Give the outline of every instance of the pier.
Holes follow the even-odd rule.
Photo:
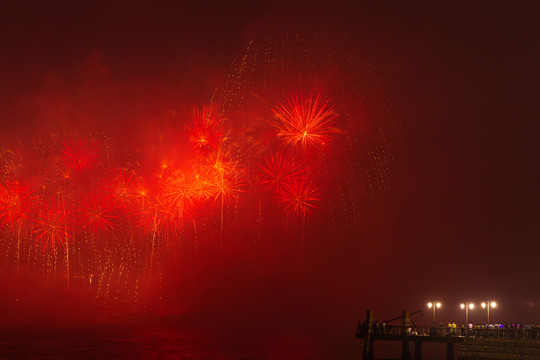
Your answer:
[[[518,359],[529,360],[540,359],[540,329],[475,328],[447,327],[440,326],[418,327],[411,323],[410,316],[421,311],[412,312],[403,311],[402,316],[382,323],[376,323],[373,310],[367,310],[365,322],[359,322],[356,333],[356,338],[363,339],[363,360],[374,360],[373,353],[375,341],[397,341],[402,342],[401,360],[422,360],[422,344],[426,342],[446,344],[446,360],[455,360],[454,344],[462,344],[458,358],[459,360]],[[388,325],[388,323],[401,319],[401,325]],[[414,352],[411,354],[411,342],[413,346]]]

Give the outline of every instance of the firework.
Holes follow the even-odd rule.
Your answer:
[[[297,180],[303,173],[298,163],[293,156],[288,153],[279,152],[275,153],[270,152],[263,160],[261,167],[261,171],[260,176],[261,180],[261,184],[265,186],[265,191],[274,191],[277,197],[282,192],[286,184]]]
[[[152,234],[153,238],[156,236],[170,234],[168,235],[176,234],[181,227],[181,223],[184,217],[185,213],[184,209],[178,206],[173,200],[162,197],[156,197],[149,201],[146,206],[142,207],[136,212],[138,225],[142,228],[144,232]]]
[[[155,216],[156,228],[158,229],[160,234],[175,234],[181,227],[181,222],[183,218],[184,214],[184,210],[178,207],[176,203],[162,199],[159,200],[161,201],[157,201],[153,207],[154,208]]]
[[[118,173],[105,184],[105,189],[107,193],[107,200],[111,202],[115,206],[123,210],[131,210],[135,205],[135,201],[137,197],[133,180],[133,173],[131,172],[123,171]]]
[[[302,145],[304,148],[316,145],[324,145],[329,139],[331,135],[337,131],[334,126],[337,116],[333,106],[329,105],[329,100],[325,98],[323,99],[320,94],[314,95],[312,94],[306,97],[299,95],[290,96],[286,104],[281,103],[272,110],[277,121],[273,124],[278,130],[278,136],[285,144],[292,145]]]
[[[44,202],[40,208],[38,218],[34,220],[36,229],[33,231],[36,236],[36,243],[43,243],[43,252],[49,246],[53,252],[56,252],[57,244],[60,244],[65,250],[72,238],[68,218],[69,214],[63,205],[58,205],[54,200],[50,205]]]
[[[64,164],[59,163],[56,168],[57,172],[57,180],[62,181],[67,181],[71,178],[72,174],[71,175],[72,172],[71,168]]]
[[[239,161],[232,159],[232,155],[229,153],[224,151],[220,151],[210,157],[210,162],[207,168],[207,180],[208,178],[210,183],[211,195],[216,202],[219,198],[223,203],[229,203],[238,197],[241,191],[243,184],[243,177],[244,169],[239,165]]]
[[[184,174],[187,187],[192,199],[198,201],[210,198],[212,195],[214,190],[212,173],[208,166],[195,165],[192,170]]]
[[[0,220],[3,226],[9,225],[13,228],[16,224],[20,224],[23,219],[28,217],[32,209],[31,207],[33,199],[32,192],[28,186],[20,183],[15,180],[10,180],[0,186]]]
[[[65,261],[68,283],[70,278],[70,263],[74,278],[86,278],[97,287],[97,297],[105,305],[136,302],[138,288],[127,286],[127,279],[141,281],[149,274],[165,290],[163,279],[172,278],[169,269],[193,265],[194,272],[203,274],[218,262],[221,268],[224,249],[230,246],[231,261],[246,245],[255,265],[260,256],[267,257],[268,246],[276,246],[276,253],[289,250],[277,237],[289,237],[298,229],[300,256],[303,262],[304,239],[309,217],[319,201],[319,190],[307,175],[332,187],[323,192],[328,196],[321,210],[329,210],[325,218],[332,229],[359,219],[362,193],[360,183],[368,190],[387,185],[391,138],[388,134],[388,124],[363,123],[374,114],[361,111],[369,98],[365,86],[345,86],[351,81],[360,82],[353,68],[344,68],[348,81],[331,86],[325,83],[326,68],[318,66],[317,62],[335,58],[324,52],[311,52],[311,46],[296,35],[288,40],[273,42],[266,48],[250,47],[249,53],[240,59],[224,90],[217,90],[209,107],[194,107],[191,119],[182,127],[160,121],[159,130],[149,126],[147,135],[130,132],[127,144],[118,144],[104,134],[96,133],[86,140],[72,140],[60,131],[35,136],[30,151],[16,149],[19,156],[0,145],[0,180],[15,178],[42,185],[37,192],[41,198],[55,198],[58,202],[44,203],[40,211],[32,211],[32,205],[37,203],[29,188],[13,181],[0,185],[0,224],[15,231],[1,238],[7,265],[13,252],[15,233],[17,238],[17,264],[27,261],[31,271],[55,271],[60,260]],[[338,110],[340,127],[346,129],[342,141],[331,148],[325,146],[337,132]],[[253,193],[245,189],[257,184],[270,194]],[[64,205],[78,207],[72,223]],[[284,96],[290,89],[302,89],[307,92]],[[22,221],[27,218],[33,219],[32,229]],[[316,92],[315,88],[325,89],[327,97]],[[55,253],[38,256],[41,249]],[[59,246],[64,248],[62,258],[57,256]],[[302,46],[291,47],[290,40]],[[278,262],[288,257],[275,256]],[[279,219],[281,229],[275,228]],[[179,133],[168,129],[182,129]],[[110,169],[121,169],[111,174]]]
[[[111,214],[112,208],[111,204],[106,201],[103,197],[97,194],[92,197],[90,197],[85,200],[80,201],[81,208],[79,210],[79,219],[78,223],[85,228],[95,232],[107,232],[111,230],[113,225],[111,220],[116,217]]]
[[[306,217],[311,214],[311,209],[315,207],[314,203],[319,200],[318,195],[318,190],[313,186],[304,178],[299,181],[291,181],[286,184],[283,191],[280,195],[279,201],[288,215],[295,217],[302,217],[302,230],[300,240],[300,263],[303,267],[304,259],[304,247],[305,227]]]
[[[63,151],[62,152],[66,164],[76,171],[85,171],[97,167],[99,161],[100,147],[94,142],[88,142],[84,139],[81,140],[65,142]]]
[[[194,106],[194,110],[192,116],[192,121],[189,127],[190,139],[195,149],[200,150],[209,150],[216,149],[219,145],[224,136],[223,123],[223,119],[218,115],[213,107],[204,107],[200,111],[198,107]]]
[[[300,181],[288,181],[284,187],[284,191],[280,195],[279,201],[286,213],[295,217],[300,217],[304,218],[311,213],[311,209],[315,207],[315,202],[319,200],[318,194],[318,190],[303,177]]]
[[[212,172],[213,177],[212,184],[212,191],[214,199],[215,200],[221,199],[227,204],[238,198],[239,195],[242,190],[243,180],[242,175],[242,171],[236,165],[223,171],[215,170],[217,171]]]
[[[194,186],[192,181],[190,181],[189,177],[186,177],[184,173],[180,171],[177,171],[165,181],[164,198],[170,203],[172,207],[180,209],[182,211],[188,206],[193,204],[193,198],[195,191],[196,186]]]
[[[135,200],[139,207],[144,207],[149,200],[150,196],[150,193],[148,189],[144,186],[140,184],[138,185],[137,185],[133,193],[133,196]]]
[[[32,192],[29,187],[25,185],[21,185],[18,181],[11,180],[4,183],[0,188],[0,221],[3,226],[9,225],[13,229],[17,224],[17,246],[16,250],[17,266],[17,274],[19,274],[20,266],[20,255],[21,235],[22,223],[23,219],[27,218],[32,210],[31,206],[33,201],[33,197]]]

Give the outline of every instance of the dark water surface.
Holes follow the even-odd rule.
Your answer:
[[[247,329],[242,333],[231,334],[226,329],[220,330],[183,329],[170,327],[153,327],[107,325],[93,326],[64,327],[16,328],[0,330],[0,359],[361,359],[362,342],[354,338],[354,332],[347,337],[327,335],[307,335],[284,330],[274,333],[261,333],[254,329]]]

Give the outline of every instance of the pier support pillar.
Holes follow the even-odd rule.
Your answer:
[[[363,325],[363,330],[362,328],[363,334],[364,343],[363,350],[363,360],[373,360],[373,336],[374,312],[371,310],[367,310],[366,319]]]
[[[418,340],[415,341],[414,350],[414,359],[417,360],[421,360],[422,356],[422,342]]]
[[[408,339],[403,341],[402,352],[402,360],[411,360],[411,353]]]
[[[454,343],[452,342],[448,342],[447,345],[446,360],[454,360]]]
[[[410,312],[406,310],[402,310],[402,335],[405,336],[409,336],[411,327],[410,324]],[[408,339],[403,341],[402,352],[402,360],[410,360],[411,358],[411,353]]]

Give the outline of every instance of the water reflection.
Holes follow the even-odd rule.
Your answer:
[[[361,359],[362,342],[349,339],[276,334],[264,335],[247,333],[242,335],[196,330],[161,329],[146,329],[111,326],[94,326],[82,328],[1,330],[0,359],[212,359],[247,359],[275,360],[288,359]]]

